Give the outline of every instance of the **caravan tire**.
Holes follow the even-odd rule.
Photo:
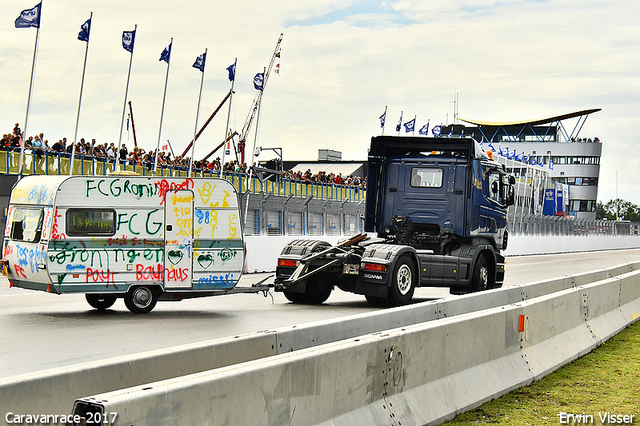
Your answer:
[[[85,294],[85,297],[90,306],[96,309],[101,310],[105,310],[112,306],[116,302],[116,297],[108,295],[100,294]]]
[[[151,311],[156,305],[158,298],[157,292],[153,287],[143,286],[137,286],[130,289],[125,296],[124,299],[126,307],[133,313],[140,314],[145,314]]]

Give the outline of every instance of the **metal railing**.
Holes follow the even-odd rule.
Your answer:
[[[303,236],[340,235],[348,236],[363,232],[364,224],[366,190],[362,188],[331,184],[285,180],[279,175],[258,169],[257,174],[252,176],[242,173],[222,173],[222,177],[231,182],[241,195],[241,207],[244,220],[244,231],[246,235],[299,235]],[[589,220],[570,217],[550,216],[516,213],[508,216],[508,231],[513,236],[609,236],[640,235],[640,224],[625,221]],[[64,154],[47,152],[39,156],[32,151],[25,155],[23,174],[69,174],[70,158]],[[75,159],[73,166],[73,175],[105,175],[118,169],[115,160],[88,157]],[[19,151],[2,150],[0,154],[0,173],[18,174]],[[155,176],[187,177],[188,168],[172,166],[159,166]],[[151,164],[125,164],[121,169],[147,176],[154,176]],[[194,170],[197,177],[220,177],[220,172],[212,170]]]
[[[283,179],[278,176],[267,178],[258,170],[255,175],[250,176],[245,173],[223,172],[207,169],[194,169],[193,174],[197,177],[222,177],[231,182],[239,193],[243,193],[249,190],[252,194],[262,193],[286,197],[290,196],[304,198],[310,197],[323,200],[347,200],[357,202],[364,201],[366,191],[360,187]],[[47,152],[38,154],[33,151],[25,150],[22,175],[68,175],[71,161],[67,153]],[[106,175],[119,169],[115,159],[99,158],[79,155],[74,159],[72,175]],[[188,167],[160,165],[154,174],[152,163],[143,163],[131,164],[127,161],[120,166],[123,171],[133,172],[145,176],[176,177],[186,177],[188,173]],[[0,151],[0,174],[11,174],[15,175],[19,173],[20,152],[7,149]]]
[[[508,231],[513,236],[617,236],[640,235],[640,224],[627,221],[593,220],[559,216],[547,216],[527,214],[518,214],[509,216],[508,223]]]

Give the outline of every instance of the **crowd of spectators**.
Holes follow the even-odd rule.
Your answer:
[[[156,160],[156,154],[155,150],[146,151],[142,148],[136,146],[130,151],[123,142],[119,150],[114,143],[97,143],[94,138],[90,143],[83,138],[75,144],[74,158],[94,158],[98,160],[113,162],[118,161],[122,164],[129,164],[150,169],[154,168]],[[328,174],[323,171],[313,174],[309,168],[306,172],[287,170],[282,172],[284,179],[309,183],[318,183],[351,186],[362,188],[366,188],[366,180],[356,176],[343,177],[340,173],[336,175],[332,173]],[[39,135],[31,136],[25,141],[25,149],[34,152],[38,160],[42,159],[44,153],[59,154],[67,158],[71,156],[74,145],[67,141],[66,137],[59,140],[50,146],[49,142],[41,132]],[[234,160],[226,162],[222,168],[220,156],[219,157],[211,161],[204,159],[193,162],[192,168],[203,172],[216,171],[222,171],[228,173],[246,174],[248,170],[247,164]],[[190,157],[175,156],[165,151],[159,151],[157,161],[158,167],[174,167],[186,170],[189,166]],[[0,150],[21,150],[21,130],[17,122],[12,133],[4,134],[0,142]]]
[[[288,170],[283,172],[285,178],[293,181],[297,181],[318,183],[340,185],[357,187],[362,188],[366,188],[366,178],[362,179],[358,176],[349,176],[343,177],[341,173],[336,174],[332,173],[327,174],[325,171],[320,171],[314,175],[309,168],[306,172]]]

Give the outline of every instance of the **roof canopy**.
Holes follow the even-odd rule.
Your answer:
[[[458,117],[460,120],[479,126],[487,126],[498,127],[505,126],[534,125],[551,124],[558,121],[579,117],[600,111],[600,107],[595,109],[589,109],[542,119],[525,121],[503,122],[491,122],[487,121],[471,120]]]

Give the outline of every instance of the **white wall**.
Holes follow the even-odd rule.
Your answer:
[[[507,256],[592,251],[620,249],[640,248],[640,236],[510,236],[507,250],[503,253]],[[245,272],[249,273],[262,272],[274,272],[277,258],[282,249],[288,242],[298,238],[304,238],[319,239],[334,244],[350,237],[344,236],[297,237],[291,236],[246,236],[245,240],[247,251],[245,267]]]

